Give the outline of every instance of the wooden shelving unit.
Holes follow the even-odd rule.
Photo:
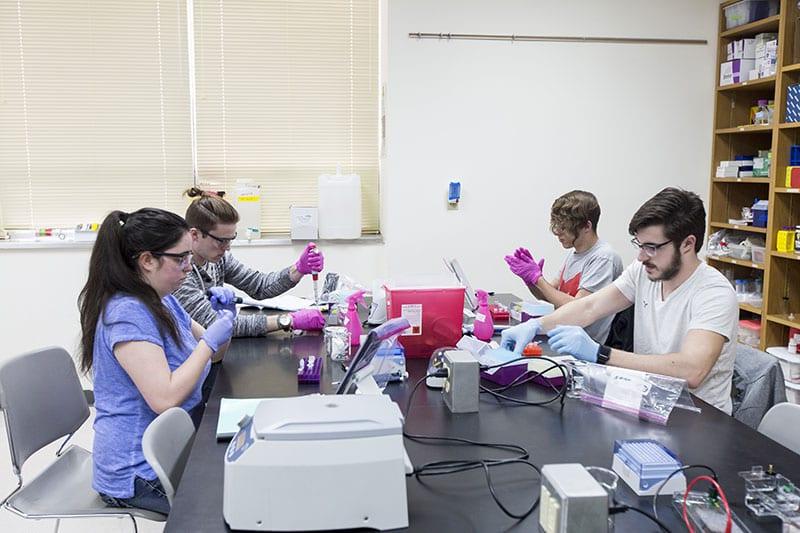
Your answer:
[[[722,270],[733,270],[734,278],[763,277],[763,303],[760,309],[744,303],[739,305],[741,317],[761,320],[761,348],[786,344],[790,327],[800,328],[800,254],[776,252],[777,230],[783,227],[800,225],[800,189],[785,187],[785,174],[791,145],[800,143],[800,123],[786,122],[785,99],[788,85],[800,82],[800,57],[795,57],[795,25],[800,15],[796,0],[781,0],[779,14],[725,31],[724,8],[735,1],[729,0],[720,4],[719,14],[718,65],[726,59],[726,45],[733,41],[766,32],[778,34],[777,72],[774,76],[720,87],[718,68],[715,95],[708,230],[709,234],[722,229],[731,229],[765,237],[767,253],[763,264],[724,257],[707,256],[708,263]],[[715,169],[720,161],[731,160],[738,155],[751,155],[768,148],[772,153],[772,164],[769,178],[714,178]],[[739,219],[741,207],[751,205],[756,198],[769,200],[768,228],[758,228],[728,224],[728,219]],[[767,126],[749,124],[749,109],[759,99],[774,100],[774,122]]]

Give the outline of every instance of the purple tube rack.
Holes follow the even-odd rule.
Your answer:
[[[321,357],[316,357],[313,364],[309,365],[309,357],[303,357],[298,361],[302,362],[303,369],[298,368],[297,376],[298,378],[298,383],[319,383],[322,369],[322,361]]]

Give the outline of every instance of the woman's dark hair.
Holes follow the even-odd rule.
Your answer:
[[[601,212],[599,204],[595,195],[589,192],[578,190],[574,190],[564,194],[555,200],[551,207],[551,231],[556,233],[560,230],[566,230],[576,237],[581,228],[585,227],[587,222],[592,222],[592,230],[596,232]]]
[[[176,342],[180,343],[177,327],[169,311],[162,303],[158,294],[141,276],[137,268],[137,257],[145,251],[160,252],[172,247],[185,235],[189,228],[185,220],[176,214],[156,208],[144,208],[129,214],[119,211],[113,211],[105,219],[100,228],[91,254],[88,279],[79,296],[78,303],[82,330],[81,343],[81,369],[87,373],[92,369],[94,343],[96,328],[109,299],[117,293],[124,293],[135,297],[142,301],[155,318],[161,332],[168,332]]]
[[[702,201],[697,194],[682,189],[669,187],[664,189],[643,204],[632,217],[628,230],[632,236],[645,227],[663,225],[665,236],[677,246],[687,237],[693,234],[696,238],[695,251],[699,252],[703,245],[706,221],[706,213]]]
[[[192,187],[183,193],[193,199],[187,209],[185,217],[186,221],[190,227],[196,228],[202,232],[207,233],[213,230],[217,224],[235,224],[239,222],[240,218],[237,210],[227,201],[223,197],[224,193],[216,193],[202,190],[196,187]]]

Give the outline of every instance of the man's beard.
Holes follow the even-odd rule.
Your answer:
[[[681,256],[677,249],[673,249],[673,255],[669,265],[654,277],[650,277],[650,281],[666,281],[674,278],[678,273],[682,265]],[[644,266],[650,266],[657,269],[657,267],[648,261],[644,261]]]

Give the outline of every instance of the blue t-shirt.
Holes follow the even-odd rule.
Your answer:
[[[113,350],[116,344],[131,341],[144,341],[160,346],[164,350],[170,370],[175,371],[190,355],[198,344],[191,332],[191,319],[171,294],[161,299],[174,318],[182,342],[178,346],[168,332],[161,333],[156,321],[144,303],[132,296],[117,294],[109,300],[96,328],[93,355],[93,371],[96,417],[94,422],[93,467],[93,486],[96,491],[116,498],[131,498],[134,494],[134,480],[136,476],[153,481],[157,476],[145,460],[142,449],[142,439],[145,429],[156,417],[131,379],[115,357]],[[210,368],[209,361],[193,391],[180,407],[188,411],[201,402],[201,386]]]

